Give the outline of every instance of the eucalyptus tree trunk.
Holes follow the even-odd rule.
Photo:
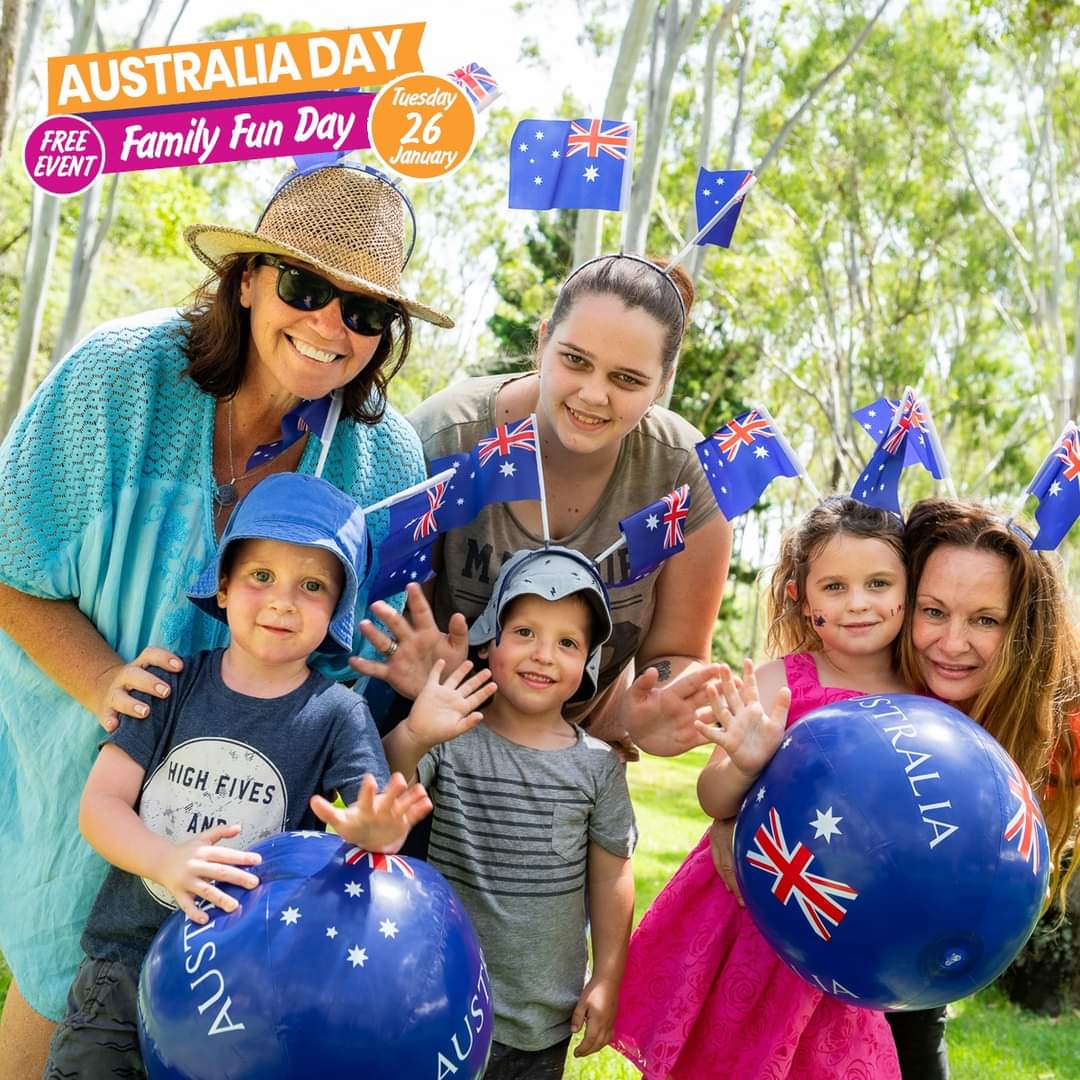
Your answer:
[[[627,107],[630,86],[659,0],[634,0],[622,35],[616,60],[604,105],[603,117],[619,121]],[[602,211],[580,210],[577,217],[573,259],[575,266],[600,253]],[[627,163],[627,167],[633,168],[633,161]]]
[[[32,201],[31,221],[14,352],[0,418],[0,436],[6,433],[22,404],[33,359],[36,355],[59,223],[60,200],[35,188]],[[82,6],[75,10],[74,29],[69,49],[71,54],[84,52],[92,34],[96,13],[96,0],[85,0]]]
[[[661,156],[671,105],[675,71],[692,37],[700,18],[701,0],[691,0],[689,10],[681,20],[678,0],[669,0],[664,10],[655,16],[656,33],[653,40],[650,69],[650,80],[642,152],[630,198],[630,205],[625,226],[625,250],[643,254],[646,243],[650,213],[658,182]],[[663,57],[656,68],[661,40],[663,44]]]
[[[9,143],[14,123],[17,95],[17,68],[19,52],[24,31],[27,6],[26,0],[4,0],[0,9],[0,152]]]
[[[102,198],[102,179],[94,183],[83,195],[77,236],[70,269],[66,306],[60,329],[51,354],[50,367],[55,366],[77,340],[83,310],[89,286],[103,242],[112,224],[120,177],[118,173],[109,177],[104,212],[99,215]],[[160,9],[162,0],[152,0],[147,5],[142,22],[130,48],[138,49],[143,47],[150,28]],[[186,0],[179,5],[181,14],[188,4]]]
[[[714,90],[716,81],[717,55],[723,37],[741,4],[741,0],[728,0],[709,34],[702,84],[702,115],[697,162],[698,169],[709,168],[714,124]],[[751,30],[742,50],[738,80],[737,107],[729,132],[729,144],[724,169],[731,168],[741,115],[742,92],[752,49],[753,17],[751,12]],[[689,257],[686,267],[688,274],[695,283],[699,279],[706,251],[705,247],[695,247]],[[686,240],[695,235],[698,231],[694,200],[692,200],[688,216]]]
[[[941,87],[944,117],[968,178],[987,216],[1007,241],[1013,259],[1010,267],[1019,298],[1018,310],[1010,310],[1007,302],[997,304],[1000,316],[1012,330],[1026,339],[1032,360],[1044,362],[1053,373],[1052,436],[1056,436],[1080,408],[1080,335],[1069,350],[1066,323],[1066,305],[1073,303],[1073,332],[1080,330],[1080,287],[1075,285],[1070,298],[1067,274],[1071,234],[1079,222],[1069,219],[1059,191],[1060,177],[1074,175],[1078,160],[1062,161],[1062,148],[1054,119],[1055,98],[1061,87],[1061,39],[1044,32],[1033,55],[1009,57],[1013,68],[1015,93],[1022,108],[1029,150],[1027,186],[1022,198],[1014,201],[1012,222],[981,172],[968,140],[956,121],[949,87]]]

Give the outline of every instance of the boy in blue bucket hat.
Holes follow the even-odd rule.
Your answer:
[[[285,473],[263,479],[237,506],[211,562],[188,594],[195,604],[230,625],[229,647],[186,657],[182,672],[153,669],[170,690],[165,699],[143,697],[149,713],[142,721],[125,717],[104,740],[85,787],[80,810],[80,829],[94,848],[112,864],[81,937],[85,956],[69,993],[67,1013],[54,1035],[46,1077],[143,1075],[136,1026],[136,991],[140,964],[159,926],[178,905],[193,923],[208,923],[207,907],[235,910],[238,903],[215,885],[218,881],[253,888],[259,856],[244,850],[272,833],[332,825],[344,841],[373,851],[394,852],[432,806],[423,787],[390,775],[365,699],[308,667],[312,651],[349,654],[368,550],[363,511],[333,485],[310,475]],[[441,688],[439,704],[467,716],[484,697],[475,679]],[[337,793],[347,805],[343,810],[329,802]]]

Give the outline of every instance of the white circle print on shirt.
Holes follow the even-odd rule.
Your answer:
[[[241,832],[222,844],[245,850],[259,841],[284,830],[288,810],[285,783],[277,767],[258,750],[247,744],[224,738],[196,738],[176,745],[144,783],[138,815],[151,831],[176,843],[183,842],[218,824],[240,824]],[[171,893],[157,883],[143,877],[143,884],[158,903],[171,908],[177,907]]]

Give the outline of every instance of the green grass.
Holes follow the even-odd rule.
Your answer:
[[[1080,1080],[1080,1010],[1059,1018],[1038,1017],[1013,1006],[995,986],[950,1007],[951,1019],[947,1028],[952,1080]],[[646,759],[630,767],[629,773],[641,839],[634,860],[637,891],[636,914],[638,918],[700,837],[707,823],[696,804],[695,779],[708,754],[700,749],[677,759]],[[633,1080],[640,1074],[619,1055],[608,1049],[584,1059],[571,1059],[566,1074],[568,1080]],[[6,994],[10,976],[0,957],[0,1002]]]

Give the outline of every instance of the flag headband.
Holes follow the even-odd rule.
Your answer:
[[[664,270],[651,260],[634,254],[619,252],[599,255],[587,260],[571,271],[561,287],[560,292],[572,281],[575,276],[588,267],[603,260],[614,259],[627,259],[645,265],[661,276],[672,289],[676,297],[681,315],[682,329],[686,327],[686,307],[681,293],[669,273],[673,266]]]

